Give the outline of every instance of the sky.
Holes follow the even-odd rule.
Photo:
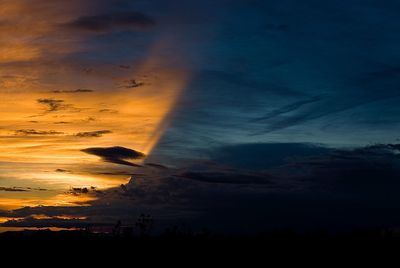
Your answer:
[[[200,1],[166,0],[0,0],[0,222],[1,228],[28,227],[51,227],[55,228],[110,225],[119,220],[131,225],[142,212],[153,216],[160,229],[175,224],[185,224],[195,229],[207,228],[221,232],[251,232],[284,227],[297,229],[318,228],[336,229],[363,226],[398,226],[400,218],[392,212],[400,207],[397,192],[400,188],[399,131],[400,38],[399,3],[394,0],[307,1],[289,0],[204,0]]]

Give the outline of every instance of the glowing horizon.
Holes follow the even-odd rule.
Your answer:
[[[9,193],[0,193],[0,209],[14,209],[26,206],[48,205],[55,206],[63,205],[68,206],[93,200],[93,197],[69,196],[64,193],[71,187],[94,187],[104,189],[114,187],[126,182],[128,177],[123,175],[110,175],[98,174],[97,169],[123,170],[132,170],[132,167],[103,162],[99,156],[86,154],[81,150],[92,147],[110,147],[119,146],[139,151],[148,156],[152,151],[162,135],[171,112],[187,82],[188,74],[177,68],[173,68],[159,55],[162,44],[157,44],[140,66],[123,69],[113,66],[106,66],[99,70],[94,67],[89,73],[85,70],[78,72],[68,66],[59,65],[34,69],[12,70],[13,75],[1,74],[0,84],[2,87],[0,109],[0,164],[3,163],[3,181],[1,187],[8,187],[34,185],[51,189],[53,194],[39,192],[35,194],[20,193],[25,198],[19,198]],[[140,165],[145,159],[132,160]],[[17,56],[14,60],[19,61]]]

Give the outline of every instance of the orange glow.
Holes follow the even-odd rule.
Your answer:
[[[83,45],[86,37],[80,33],[76,33],[60,30],[59,26],[84,14],[90,4],[79,0],[65,1],[61,0],[47,1],[32,4],[25,0],[5,0],[0,7],[0,104],[0,187],[4,188],[18,186],[25,187],[23,191],[0,191],[0,209],[10,210],[27,206],[68,206],[85,205],[96,198],[91,195],[76,196],[65,193],[72,187],[107,189],[127,182],[129,176],[119,175],[133,172],[133,167],[119,165],[107,162],[99,157],[81,152],[85,148],[120,146],[136,150],[148,155],[152,152],[167,126],[171,112],[191,76],[175,63],[170,63],[163,54],[166,46],[173,41],[167,38],[161,38],[154,44],[141,64],[133,64],[128,69],[120,68],[114,64],[96,64],[62,61],[63,58],[75,52],[89,49]],[[139,165],[144,159],[132,160]],[[62,9],[59,2],[63,2]]]
[[[0,198],[0,210],[10,210],[17,209],[23,207],[46,206],[83,206],[87,203],[96,199],[95,197],[91,196],[77,196],[65,194],[59,194],[48,198],[32,199],[26,198],[22,199],[14,198]]]
[[[30,87],[22,89],[18,86],[26,81],[6,78],[2,80],[3,86],[8,90],[0,92],[0,115],[0,165],[3,175],[12,177],[21,184],[25,182],[43,185],[41,187],[61,190],[70,187],[87,187],[110,188],[126,182],[126,176],[117,178],[99,174],[94,174],[97,168],[109,167],[112,171],[116,165],[102,162],[99,157],[83,153],[81,150],[90,147],[104,147],[121,146],[150,154],[163,132],[169,115],[186,83],[187,75],[178,70],[162,70],[146,66],[128,77],[143,77],[145,73],[156,73],[156,78],[148,78],[142,87],[93,90],[94,92],[73,94],[53,93],[50,89],[44,90],[33,82]],[[37,199],[3,199],[0,192],[0,207],[9,209],[26,206],[47,205],[70,205],[75,202],[68,196],[57,196],[50,198],[46,196],[45,200]],[[41,98],[58,101],[61,105],[58,110],[48,111],[49,107],[38,102]],[[106,130],[106,132],[95,137],[77,135],[81,133],[88,133]],[[1,168],[1,162],[8,164]],[[123,76],[122,81],[129,78]],[[67,172],[57,172],[62,169]],[[144,160],[137,160],[138,164]]]
[[[4,217],[0,217],[0,224],[4,223],[11,220],[18,220],[19,218]]]
[[[40,53],[38,49],[31,47],[26,46],[19,44],[12,44],[11,46],[7,47],[1,46],[0,44],[0,63],[5,62],[20,61],[31,60],[39,57]]]

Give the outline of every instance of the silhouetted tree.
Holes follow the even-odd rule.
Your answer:
[[[115,236],[119,236],[121,231],[121,227],[122,223],[121,220],[118,220],[116,224],[113,229],[113,235]]]
[[[154,222],[152,217],[148,214],[141,214],[137,220],[135,225],[139,230],[140,237],[141,236],[147,236],[153,227]]]

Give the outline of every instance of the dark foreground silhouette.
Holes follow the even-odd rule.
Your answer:
[[[374,262],[381,265],[385,262],[398,261],[398,255],[400,251],[400,237],[397,233],[390,230],[360,230],[342,234],[331,235],[323,232],[302,234],[286,230],[276,231],[250,236],[230,236],[215,234],[208,232],[194,233],[177,231],[173,229],[159,235],[140,235],[128,232],[114,233],[93,233],[86,230],[78,231],[53,231],[47,230],[8,232],[0,234],[0,246],[3,257],[16,252],[28,260],[34,259],[39,261],[43,258],[58,256],[57,259],[81,263],[81,259],[93,266],[95,262],[112,261],[114,267],[135,263],[144,262],[148,264],[170,261],[184,263],[185,266],[194,263],[201,263],[205,265],[218,262],[225,267],[229,262],[237,265],[239,261],[247,267],[256,267],[260,264],[268,266],[275,263],[297,267],[302,263],[314,263],[326,268],[325,264],[333,264],[337,265],[354,263],[355,264]]]
[[[247,261],[261,259],[266,262],[274,261],[294,263],[302,259],[321,260],[325,264],[339,259],[343,256],[357,261],[366,260],[372,257],[380,261],[398,257],[400,250],[400,229],[393,228],[360,229],[351,231],[331,233],[323,231],[296,232],[291,230],[276,230],[250,235],[229,235],[216,233],[208,231],[199,231],[195,232],[186,227],[172,226],[161,232],[154,232],[152,218],[148,215],[142,215],[133,226],[125,226],[119,221],[113,226],[93,226],[78,230],[63,230],[53,231],[49,229],[27,229],[19,231],[11,231],[0,233],[0,248],[3,255],[7,256],[4,249],[14,253],[23,251],[31,253],[35,256],[50,255],[54,253],[64,256],[71,254],[91,255],[97,258],[111,257],[115,262],[117,256],[123,262],[139,256],[150,256],[147,260],[157,260],[160,253],[173,258],[182,259],[189,256],[197,261],[215,256],[228,260],[243,256]]]
[[[277,230],[269,232],[246,236],[242,235],[223,235],[205,231],[196,233],[185,231],[181,231],[176,228],[171,228],[162,233],[157,235],[153,235],[142,233],[135,233],[130,229],[122,229],[118,232],[102,233],[93,232],[89,230],[72,230],[52,231],[48,229],[16,231],[12,231],[0,233],[0,245],[15,245],[22,246],[42,244],[60,245],[87,246],[95,247],[98,246],[109,246],[116,247],[129,245],[129,247],[164,246],[190,247],[205,246],[212,248],[217,248],[222,246],[229,248],[244,249],[256,248],[261,249],[290,250],[305,251],[309,249],[316,250],[331,250],[335,248],[343,250],[347,249],[354,251],[364,249],[391,249],[400,250],[400,233],[396,230],[389,229],[363,230],[356,230],[349,232],[334,234],[323,232],[298,233],[288,230]]]

